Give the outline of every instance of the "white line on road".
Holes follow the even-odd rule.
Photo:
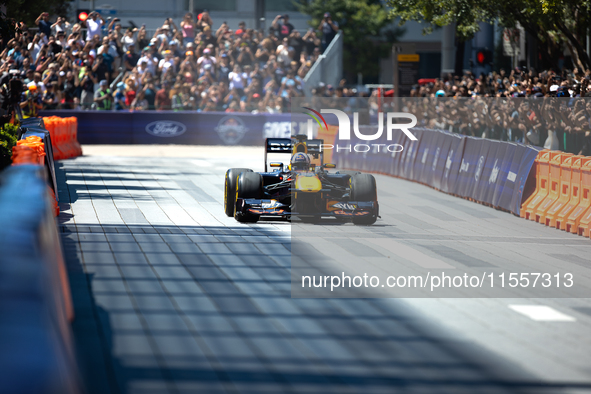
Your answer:
[[[576,321],[575,317],[570,316],[558,311],[555,309],[548,306],[540,305],[509,305],[509,308],[528,317],[533,320],[538,321],[558,321],[569,322]]]

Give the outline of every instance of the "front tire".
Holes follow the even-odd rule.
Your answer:
[[[350,178],[351,198],[352,201],[361,201],[366,202],[371,201],[375,203],[377,208],[377,191],[375,179],[371,174],[355,174]],[[371,213],[373,214],[353,218],[352,222],[357,225],[370,225],[376,223],[378,212]]]
[[[237,180],[240,173],[247,172],[252,172],[252,169],[242,168],[230,168],[226,173],[225,177],[224,198],[224,209],[225,213],[229,218],[234,216],[236,197],[236,192]]]
[[[263,199],[262,198],[264,194],[263,187],[263,178],[259,173],[249,172],[242,172],[238,178],[236,193],[237,198]],[[261,216],[250,213],[244,213],[236,210],[234,217],[238,222],[247,223],[254,223],[258,221]]]

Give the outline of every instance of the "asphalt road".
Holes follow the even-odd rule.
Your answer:
[[[382,218],[371,228],[325,222],[316,226],[269,221],[244,226],[222,214],[223,174],[228,167],[263,168],[261,149],[146,147],[119,148],[85,147],[91,155],[58,163],[61,231],[75,303],[76,319],[73,326],[82,377],[89,393],[281,393],[591,393],[591,302],[584,298],[530,298],[537,293],[508,288],[492,297],[481,289],[464,289],[453,298],[434,298],[431,294],[390,293],[367,288],[360,298],[314,298],[291,283],[292,247],[305,257],[294,259],[294,266],[330,271],[361,272],[371,270],[382,277],[396,268],[403,273],[483,271],[506,272],[572,272],[583,296],[591,276],[591,240],[567,234],[483,206],[439,193],[425,186],[377,175]],[[374,298],[391,294],[427,297],[423,298]],[[347,290],[337,297],[357,296]]]

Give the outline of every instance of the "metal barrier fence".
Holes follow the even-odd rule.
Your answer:
[[[322,55],[320,55],[318,59],[307,74],[304,79],[305,84],[304,89],[306,96],[309,97],[312,95],[312,89],[318,86],[320,82],[337,86],[342,77],[343,73],[343,36],[341,31],[339,31]]]

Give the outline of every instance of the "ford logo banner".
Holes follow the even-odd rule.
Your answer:
[[[186,126],[182,123],[174,121],[164,120],[159,120],[148,124],[145,129],[147,133],[159,137],[173,137],[181,135],[186,132]]]

